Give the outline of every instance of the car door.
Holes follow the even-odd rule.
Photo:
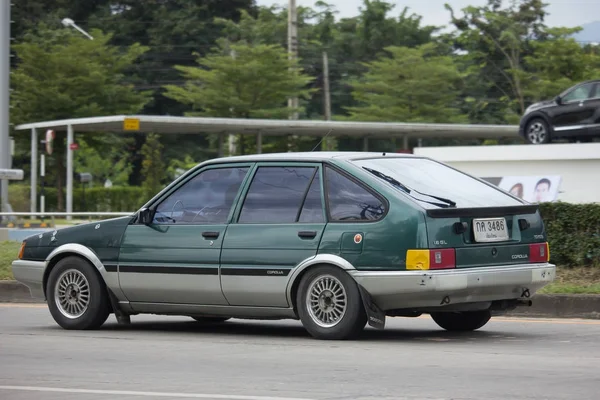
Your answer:
[[[285,307],[289,306],[286,296],[286,288],[290,271],[302,261],[316,255],[326,223],[322,185],[322,172],[319,164],[310,163],[288,164],[259,163],[248,185],[243,201],[239,201],[235,216],[228,228],[224,239],[221,260],[221,282],[224,295],[231,305]]]
[[[587,127],[587,135],[592,135],[596,136],[600,135],[600,83],[596,83],[592,94],[589,99],[588,99],[583,102],[583,106],[588,110],[591,115],[589,118],[584,121],[584,123]]]
[[[587,101],[593,96],[595,89],[595,83],[586,83],[576,87],[561,98],[560,105],[552,110],[551,117],[551,121],[555,131],[569,133],[581,133],[586,131],[591,118],[594,114],[594,107]]]
[[[124,234],[120,251],[118,267],[120,285],[125,295],[132,303],[139,302],[214,305],[227,305],[221,290],[218,270],[222,242],[235,199],[252,165],[237,164],[208,167],[191,176],[150,207],[156,211],[151,224],[135,223],[128,226]]]

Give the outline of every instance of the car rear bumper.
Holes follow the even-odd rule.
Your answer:
[[[29,288],[33,298],[45,298],[43,287],[43,277],[46,266],[46,262],[42,261],[18,260],[12,261],[12,270],[14,278]]]
[[[490,302],[500,300],[504,300],[526,298],[553,281],[555,277],[556,269],[555,265],[547,263],[444,270],[403,271],[354,271],[350,273],[358,283],[368,292],[377,306],[383,310],[387,310],[436,307],[468,303]]]

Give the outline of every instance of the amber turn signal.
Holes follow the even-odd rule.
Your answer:
[[[23,257],[24,252],[25,248],[25,242],[22,242],[20,247],[18,255],[18,259],[22,259]]]

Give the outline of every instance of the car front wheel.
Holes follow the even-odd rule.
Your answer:
[[[442,328],[449,331],[474,331],[484,326],[491,318],[491,312],[488,310],[480,310],[482,311],[458,312],[445,312],[431,313],[431,316],[435,323]]]
[[[97,329],[106,321],[110,313],[110,306],[108,296],[103,282],[92,265],[79,257],[71,256],[60,260],[50,273],[48,278],[46,294],[49,310],[55,321],[64,329],[77,330]]]
[[[542,144],[549,143],[551,140],[548,125],[543,119],[539,118],[535,118],[527,123],[525,130],[525,137],[528,143],[533,144]]]
[[[299,317],[306,330],[314,337],[318,339],[335,340],[351,339],[358,335],[365,327],[367,318],[357,284],[347,273],[336,267],[328,266],[322,266],[309,271],[304,275],[300,283],[296,301]]]

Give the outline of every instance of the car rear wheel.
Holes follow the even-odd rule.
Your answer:
[[[309,271],[303,276],[298,289],[296,302],[299,316],[306,330],[314,337],[318,339],[336,340],[351,339],[358,335],[365,328],[367,317],[356,282],[345,272],[336,267],[328,266],[322,266]]]
[[[525,130],[525,137],[528,143],[533,144],[542,144],[549,143],[551,138],[549,133],[548,124],[543,119],[539,118],[535,118],[527,123]]]
[[[103,282],[94,267],[86,261],[78,257],[70,256],[59,261],[49,274],[46,292],[47,301],[50,312],[56,322],[65,329],[74,330],[81,330],[96,329],[103,325],[110,313],[110,306],[107,292]]]
[[[432,319],[442,328],[449,331],[474,331],[484,326],[491,318],[491,312],[488,310],[480,310],[482,311],[459,312],[447,312],[431,313]]]
[[[209,323],[213,323],[224,322],[230,319],[229,317],[191,317],[195,320],[199,322]]]

